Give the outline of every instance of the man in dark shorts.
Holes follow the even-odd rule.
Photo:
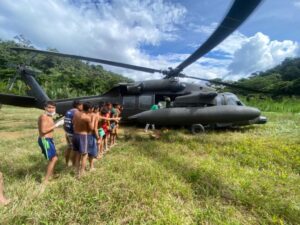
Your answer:
[[[10,200],[5,197],[4,194],[4,189],[3,176],[1,172],[0,173],[0,205],[5,205],[9,204]]]
[[[55,146],[53,141],[53,137],[54,129],[63,124],[63,121],[58,122],[60,123],[54,124],[53,117],[55,115],[56,105],[53,101],[48,101],[45,106],[45,112],[39,117],[38,122],[38,126],[39,134],[38,143],[41,149],[43,154],[48,161],[49,161],[47,167],[46,175],[43,183],[46,184],[48,183],[49,179],[53,174],[54,167],[58,159]]]
[[[92,121],[92,117],[91,116],[90,111],[92,108],[91,102],[87,102],[83,104],[83,111],[81,112],[79,111],[75,112],[73,119],[73,126],[74,130],[73,141],[73,149],[78,152],[76,159],[76,166],[78,174],[78,178],[84,175],[88,154],[88,150],[90,142],[90,137],[88,137],[88,135],[94,128],[94,121]]]
[[[69,163],[70,157],[72,161],[72,165],[75,166],[76,154],[75,150],[74,152],[73,150],[73,146],[72,141],[74,132],[73,125],[73,118],[76,111],[82,111],[83,104],[80,101],[76,100],[73,103],[73,108],[67,111],[64,118],[64,128],[66,136],[66,140],[68,145],[68,147],[65,152],[65,159],[67,166]]]

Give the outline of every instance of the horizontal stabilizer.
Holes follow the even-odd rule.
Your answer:
[[[0,104],[13,105],[13,106],[28,107],[38,107],[38,105],[36,99],[32,97],[27,96],[23,96],[8,94],[1,94],[0,92]]]

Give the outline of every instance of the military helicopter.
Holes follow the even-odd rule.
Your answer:
[[[161,70],[117,62],[94,58],[48,51],[39,50],[30,48],[11,48],[16,51],[25,51],[37,54],[45,54],[55,56],[72,58],[145,72],[150,73],[160,73],[164,75],[163,79],[156,80],[152,80],[130,83],[120,83],[103,95],[82,97],[69,99],[54,100],[57,105],[57,113],[63,115],[71,107],[74,100],[88,101],[98,105],[101,102],[110,102],[122,104],[124,108],[122,115],[122,120],[143,123],[151,123],[164,126],[173,125],[190,126],[193,133],[203,132],[206,127],[221,127],[240,126],[252,124],[262,124],[267,122],[266,117],[260,116],[260,111],[256,108],[246,106],[232,93],[219,93],[214,89],[205,85],[182,82],[178,78],[189,78],[209,82],[213,84],[228,86],[237,88],[250,89],[232,84],[185,75],[182,71],[216,46],[239,27],[250,15],[261,2],[263,0],[253,0],[249,1],[239,0],[235,0],[227,14],[220,24],[204,44],[200,46],[197,50],[175,68],[169,68],[166,70]],[[50,99],[35,79],[35,72],[26,66],[20,66],[18,71],[21,78],[29,87],[28,96],[19,96],[8,94],[0,94],[0,102],[4,104],[27,107],[34,107],[43,109],[44,103]],[[154,111],[149,110],[151,105],[159,103],[166,106]]]

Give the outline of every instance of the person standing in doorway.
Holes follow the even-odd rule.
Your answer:
[[[157,104],[155,104],[151,106],[150,110],[153,110],[154,111],[159,109],[159,105]],[[147,123],[145,127],[145,131],[147,134],[150,124],[151,123]],[[151,124],[152,129],[154,132],[155,128],[155,124]]]

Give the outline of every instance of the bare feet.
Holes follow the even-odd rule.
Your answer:
[[[39,191],[40,194],[44,193],[45,190],[47,185],[48,185],[49,182],[48,181],[44,181],[40,186]]]
[[[10,199],[5,199],[7,198],[4,197],[0,198],[0,205],[3,205],[4,206],[9,204],[10,203]]]

